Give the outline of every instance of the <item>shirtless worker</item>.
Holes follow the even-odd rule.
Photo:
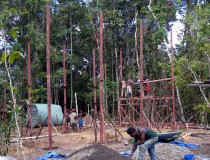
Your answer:
[[[145,154],[146,151],[148,150],[151,160],[156,160],[155,148],[155,144],[158,140],[158,138],[157,133],[150,129],[138,127],[137,128],[129,127],[127,130],[127,134],[128,134],[135,139],[132,150],[129,156],[131,158],[136,149],[138,145],[140,145],[139,150],[138,160],[143,160],[143,158]]]

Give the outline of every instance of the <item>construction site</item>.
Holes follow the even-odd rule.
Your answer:
[[[13,133],[11,140],[11,146],[9,147],[7,156],[19,160],[23,159],[22,151],[26,160],[51,159],[55,158],[59,159],[80,160],[107,160],[111,158],[115,160],[124,159],[129,159],[127,151],[131,150],[133,144],[132,139],[127,133],[127,127],[135,127],[150,128],[158,133],[160,143],[156,143],[156,154],[158,160],[173,160],[184,159],[185,155],[193,155],[198,159],[210,159],[210,153],[208,141],[210,140],[210,132],[208,127],[201,127],[192,122],[183,122],[180,115],[180,111],[177,111],[175,95],[175,82],[174,73],[173,50],[172,42],[173,40],[172,26],[170,32],[170,36],[171,50],[170,48],[171,77],[161,77],[158,79],[145,78],[143,67],[144,58],[143,53],[143,24],[141,19],[139,28],[140,32],[139,49],[140,47],[139,58],[139,75],[136,76],[136,79],[124,79],[122,49],[119,49],[119,60],[120,64],[119,69],[119,96],[114,100],[118,104],[114,117],[110,117],[104,110],[103,89],[104,84],[103,47],[103,14],[101,11],[100,16],[100,25],[99,30],[100,34],[99,65],[95,61],[95,48],[92,49],[92,57],[93,91],[94,100],[93,104],[94,108],[88,108],[86,113],[80,113],[76,102],[75,108],[68,109],[66,96],[67,92],[66,88],[67,84],[66,77],[66,43],[63,41],[63,96],[64,106],[56,105],[51,103],[50,71],[47,72],[47,104],[38,103],[34,104],[31,103],[31,91],[28,89],[28,100],[25,124],[21,124],[21,136],[19,140]],[[27,42],[27,87],[30,88],[31,84],[31,76],[30,47],[30,41]],[[75,112],[77,117],[81,117],[82,125],[76,124],[76,130],[72,129],[71,123],[68,121],[68,117],[71,112]],[[48,68],[50,68],[50,30],[47,28],[46,45],[46,57]],[[186,144],[195,144],[196,147],[190,148],[170,143],[176,140],[181,141]],[[2,104],[1,113],[2,119],[6,119],[7,115],[4,111],[6,104]],[[97,84],[96,69],[96,65],[100,66],[100,71],[99,84]],[[96,87],[100,87],[99,101],[97,101]],[[50,26],[50,16],[47,12],[47,27]],[[138,151],[136,151],[131,159],[138,159]],[[22,150],[17,149],[21,140],[22,146]],[[159,91],[157,87],[164,89],[164,93]],[[144,160],[150,159],[148,154],[146,154]],[[193,84],[196,88],[199,84]],[[210,85],[206,84],[205,88]]]

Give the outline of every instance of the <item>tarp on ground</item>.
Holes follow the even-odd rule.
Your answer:
[[[37,157],[36,160],[48,160],[50,158],[52,160],[62,159],[68,156],[69,155],[63,154],[58,154],[54,151],[49,151],[51,152],[47,152],[44,156],[40,157]]]

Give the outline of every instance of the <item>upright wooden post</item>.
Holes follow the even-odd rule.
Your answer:
[[[104,74],[103,57],[103,14],[104,13],[100,12],[100,51],[99,55],[100,63],[100,142],[103,143],[105,142],[106,144],[106,139],[104,124],[104,120],[103,103],[103,97],[104,87],[103,89],[104,83]]]
[[[122,62],[122,49],[120,49],[120,81],[121,85],[120,96],[121,98],[122,88],[122,65],[123,67]],[[122,108],[120,107],[124,107],[120,104],[123,102],[119,99],[118,101],[119,105],[118,109],[118,113],[120,117],[120,126],[122,126]],[[123,94],[124,96],[124,93]]]
[[[122,82],[122,49],[120,49],[120,82]]]
[[[75,93],[75,100],[76,112],[77,117],[78,115],[78,110],[77,97],[77,93]]]
[[[30,40],[28,40],[27,45],[27,71],[28,87],[28,123],[30,127],[29,135],[31,136],[32,124],[32,119],[31,115],[32,117],[31,112],[32,112],[31,109],[31,90],[30,92],[31,86],[31,60],[30,45]]]
[[[95,142],[97,142],[97,130],[96,121],[97,107],[97,102],[96,95],[97,97],[96,86],[96,77],[95,73],[96,75],[95,68],[95,49],[94,47],[92,52],[93,56],[93,76],[94,90],[94,114],[93,112],[94,116],[93,119],[94,117],[94,128],[95,138]],[[89,105],[88,107],[88,113],[89,111]]]
[[[139,74],[140,82],[144,81],[143,80],[143,27],[142,20],[140,20],[140,62],[139,60],[140,66],[139,64],[140,68],[139,67],[140,74],[139,72],[140,76]],[[140,90],[140,125],[142,128],[144,123],[143,120],[143,87],[141,87]]]
[[[46,61],[47,65],[46,63],[47,73],[47,96],[48,112],[48,128],[49,144],[49,148],[51,151],[52,147],[52,134],[51,117],[51,92],[50,75],[50,4],[47,4],[46,9]]]

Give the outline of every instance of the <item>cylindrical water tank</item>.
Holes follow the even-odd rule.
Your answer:
[[[33,129],[34,127],[38,127],[39,125],[43,126],[43,125],[47,126],[48,124],[46,120],[47,119],[48,115],[48,105],[46,104],[31,104],[31,108],[32,124]],[[63,113],[60,105],[51,104],[51,121],[53,125],[61,125],[63,120]],[[28,125],[28,111],[27,113],[26,120],[26,121]],[[46,121],[46,124],[45,122]]]

